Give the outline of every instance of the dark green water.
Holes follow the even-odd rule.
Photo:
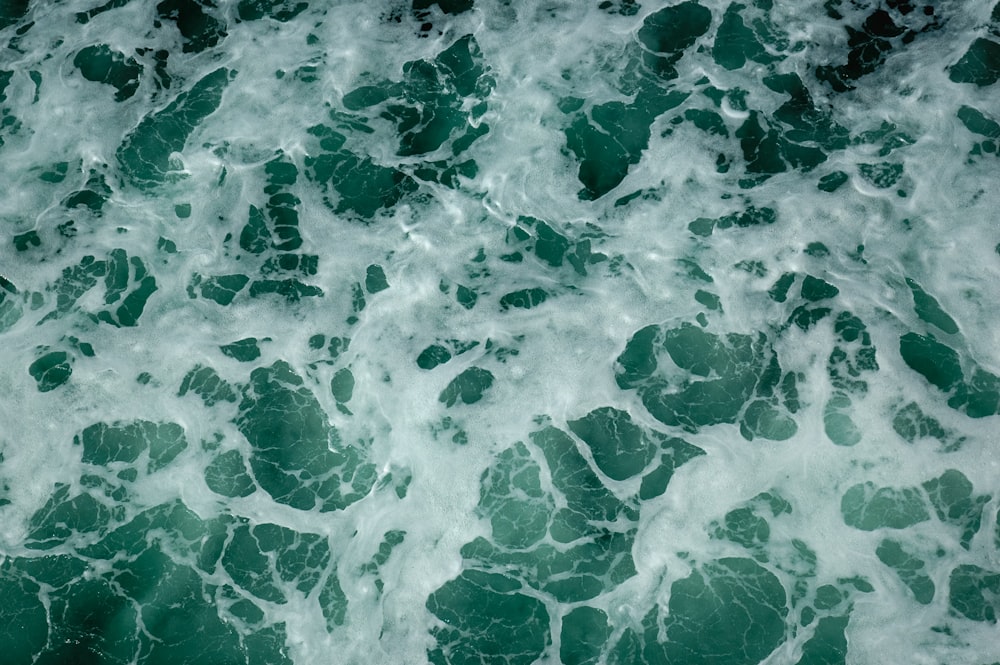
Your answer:
[[[0,661],[5,665],[375,665],[418,662],[436,665],[987,665],[1000,662],[1000,461],[998,457],[1000,208],[1000,7],[980,2],[674,2],[522,0],[323,2],[312,0],[17,1],[0,3],[0,514]]]

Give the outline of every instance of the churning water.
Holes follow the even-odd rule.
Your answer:
[[[624,0],[162,0],[10,0],[0,4],[0,656],[4,664],[337,665],[585,665],[983,665],[1000,660],[1000,474],[997,423],[1000,406],[1000,227],[1000,10],[985,2]]]

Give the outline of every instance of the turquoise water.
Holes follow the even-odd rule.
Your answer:
[[[668,665],[986,665],[1000,661],[1000,462],[996,451],[1000,390],[1000,227],[1000,7],[981,2],[747,1],[387,0],[359,3],[308,0],[16,1],[0,3],[0,591],[0,661],[23,664]]]

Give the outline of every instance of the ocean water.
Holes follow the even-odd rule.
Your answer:
[[[986,665],[1000,661],[1000,436],[1000,307],[1000,7],[984,2],[541,0],[162,0],[11,0],[0,5],[0,661],[6,664],[479,665]]]

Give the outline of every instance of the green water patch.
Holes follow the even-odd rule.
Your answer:
[[[835,286],[819,278],[814,277],[811,275],[806,275],[803,280],[801,286],[801,296],[808,301],[814,302],[822,300],[835,298],[839,293],[839,289]]]
[[[995,139],[1000,137],[1000,123],[990,117],[978,109],[967,105],[962,105],[957,113],[957,116],[969,131],[982,136]]]
[[[795,273],[788,272],[781,275],[768,291],[769,297],[776,302],[784,302],[787,300],[789,291],[795,281],[796,277]]]
[[[226,381],[220,377],[214,369],[208,366],[197,365],[184,376],[177,395],[183,398],[189,391],[199,396],[208,408],[219,402],[235,403],[238,399],[236,390]]]
[[[14,235],[13,244],[17,252],[23,252],[41,246],[41,238],[36,230],[32,230],[19,234]]]
[[[321,288],[314,285],[307,284],[297,279],[268,280],[268,279],[252,281],[247,294],[253,298],[271,295],[279,296],[291,305],[306,297],[322,297],[324,293]]]
[[[963,412],[971,418],[985,418],[1000,413],[1000,377],[978,367],[974,367],[971,378],[966,382],[958,386],[954,394],[948,401],[948,405],[952,408]]]
[[[777,214],[775,210],[767,207],[757,208],[749,205],[744,211],[736,212],[717,218],[699,218],[689,223],[688,228],[694,235],[701,237],[710,237],[715,230],[722,230],[734,227],[739,228],[748,228],[756,226],[773,224],[777,219]]]
[[[256,491],[256,486],[248,471],[244,458],[239,450],[229,450],[215,456],[205,469],[204,473],[206,485],[215,493],[228,498],[245,497]]]
[[[549,292],[539,287],[531,287],[533,288],[520,289],[503,295],[500,299],[500,305],[502,310],[515,309],[532,309],[544,303],[549,297]]]
[[[998,154],[998,148],[997,139],[1000,139],[1000,123],[978,109],[964,104],[958,111],[957,116],[969,131],[979,136],[985,137],[985,139],[975,143],[970,151],[970,155],[975,156],[986,154]]]
[[[135,614],[125,598],[117,595],[108,580],[78,580],[70,585],[69,575],[83,575],[85,565],[81,560],[66,556],[31,559],[9,559],[0,570],[0,586],[6,600],[1,623],[8,628],[0,630],[5,646],[5,661],[17,665],[32,663],[51,665],[68,662],[128,662],[136,656],[135,634],[136,628]],[[42,606],[40,583],[57,585],[58,591],[49,595],[48,605]]]
[[[894,123],[883,120],[878,127],[860,132],[852,138],[852,144],[861,146],[878,147],[876,155],[881,158],[887,157],[897,149],[912,145],[916,142],[913,136]],[[902,165],[885,162],[879,165],[869,163],[868,167],[874,169],[888,168],[902,174]]]
[[[785,161],[783,152],[784,142],[778,129],[770,125],[765,116],[756,111],[751,111],[748,117],[738,129],[735,134],[739,141],[749,178],[744,186],[749,186],[772,175],[786,171],[788,167]],[[823,161],[822,153],[817,151],[811,161],[813,166]]]
[[[163,109],[148,113],[126,137],[116,153],[122,173],[138,188],[148,190],[168,180],[174,168],[171,163],[171,154],[183,151],[189,137],[203,120],[216,111],[221,102],[223,92],[235,73],[220,67],[196,82],[186,91],[181,93]]]
[[[109,501],[105,497],[97,498],[89,492],[74,493],[71,497],[71,487],[66,484],[58,484],[46,504],[33,514],[28,524],[28,532],[24,547],[34,550],[49,550],[71,539],[85,537],[105,531],[110,524],[115,514],[120,512],[121,508],[108,506]]]
[[[474,6],[474,0],[411,0],[411,8],[419,15],[422,11],[427,10],[435,5],[446,15],[459,14],[471,10]]]
[[[182,48],[183,53],[198,53],[218,45],[227,35],[224,22],[214,16],[214,4],[197,0],[163,0],[156,6],[157,16],[161,19],[174,22],[183,39]]]
[[[382,266],[373,264],[366,269],[365,288],[369,294],[374,294],[387,289],[390,287],[389,283],[386,277]]]
[[[460,186],[459,176],[472,179],[478,171],[476,162],[460,157],[471,145],[489,132],[490,126],[482,119],[487,110],[487,100],[495,85],[495,79],[485,64],[481,50],[474,36],[470,34],[461,37],[433,58],[406,62],[402,69],[402,80],[385,80],[372,85],[364,85],[346,93],[343,98],[343,105],[349,112],[367,115],[375,126],[386,120],[393,125],[398,142],[397,155],[401,157],[425,157],[424,161],[411,170],[412,175],[419,180],[441,184],[453,188]]]
[[[827,401],[824,407],[823,416],[824,432],[830,441],[839,446],[853,446],[859,443],[862,437],[861,431],[850,416],[850,411],[852,407],[852,401],[846,394],[836,394]]]
[[[986,38],[977,38],[968,48],[961,58],[949,70],[949,78],[955,83],[969,83],[981,87],[992,85],[1000,79],[1000,43]]]
[[[579,420],[572,420],[567,423],[571,431],[589,447],[598,468],[606,475],[615,480],[625,480],[643,471],[652,460],[659,447],[656,441],[633,422],[628,412],[608,407],[603,407],[592,411]]]
[[[945,523],[957,527],[960,532],[959,542],[964,549],[969,550],[973,538],[979,531],[984,508],[991,499],[990,495],[975,495],[971,481],[961,472],[955,469],[948,469],[939,477],[923,482],[922,486],[927,493],[938,519]]]
[[[1000,413],[1000,378],[969,362],[971,378],[966,378],[958,352],[929,335],[925,336],[910,332],[900,337],[900,353],[905,363],[942,392],[951,393],[947,403],[951,408],[963,412],[971,418],[982,418]]]
[[[729,137],[729,131],[721,115],[713,110],[705,109],[689,108],[684,111],[683,119],[689,121],[696,126],[695,127],[709,135],[715,135],[725,137]]]
[[[550,642],[548,613],[542,601],[519,592],[521,584],[506,576],[475,571],[466,571],[430,595],[426,603],[427,609],[442,622],[430,630],[437,645],[427,651],[427,658],[435,665],[465,665],[478,662],[503,662],[509,665],[530,665],[541,655]]]
[[[774,120],[784,125],[783,138],[796,145],[794,149],[785,148],[792,155],[800,155],[800,161],[807,155],[816,155],[809,160],[819,159],[819,154],[811,152],[810,147],[817,146],[827,153],[845,148],[848,144],[848,130],[835,121],[829,111],[817,107],[803,81],[797,74],[775,74],[763,78],[764,84],[770,89],[778,93],[788,95],[788,99],[775,110],[772,116]]]
[[[771,531],[769,520],[792,512],[792,505],[775,491],[760,493],[743,505],[727,512],[722,522],[715,522],[708,527],[713,537],[728,540],[744,547],[759,561],[766,563],[769,559],[767,552]]]
[[[86,80],[110,85],[116,89],[115,100],[120,102],[133,96],[138,89],[143,67],[132,57],[127,57],[122,53],[112,49],[106,44],[98,44],[82,48],[74,58],[73,63],[80,71],[80,73]]]
[[[849,616],[827,616],[819,619],[810,638],[803,644],[801,657],[795,665],[845,665],[847,661],[848,643],[846,632],[849,621]]]
[[[579,162],[578,178],[585,187],[577,193],[580,200],[595,200],[615,189],[628,175],[629,168],[639,162],[648,145],[652,123],[661,114],[679,105],[688,97],[688,93],[663,91],[653,83],[639,92],[631,104],[615,101],[592,107],[589,117],[580,111],[566,130],[567,145]]]
[[[261,265],[260,273],[266,276],[278,274],[295,274],[308,277],[315,276],[319,269],[319,256],[314,254],[281,253],[270,257]]]
[[[416,359],[417,366],[424,370],[430,370],[448,362],[453,358],[461,355],[479,346],[479,341],[468,341],[455,339],[442,340],[423,349]]]
[[[557,230],[556,225],[528,216],[519,216],[516,225],[508,229],[504,242],[513,250],[509,253],[501,255],[500,259],[514,264],[524,260],[525,255],[534,254],[539,261],[550,268],[559,268],[569,265],[578,276],[586,276],[588,267],[608,261],[609,257],[605,254],[593,251],[592,243],[600,241],[607,236],[600,228],[588,222],[583,230],[572,233],[571,229]]]
[[[28,372],[36,382],[39,392],[49,392],[66,383],[72,375],[72,366],[75,358],[64,351],[48,351],[38,356],[28,367]]]
[[[404,197],[419,188],[417,182],[407,174],[395,168],[378,164],[371,158],[357,155],[343,148],[346,140],[345,135],[325,125],[318,125],[309,129],[309,133],[318,139],[318,148],[305,158],[306,173],[309,178],[320,185],[321,189],[329,195],[331,191],[337,194],[336,199],[324,198],[326,203],[336,214],[351,214],[364,221],[371,221],[380,210],[391,208]]]
[[[422,369],[429,370],[434,368],[451,360],[453,354],[446,347],[440,344],[434,344],[425,348],[418,356],[416,361],[418,366]]]
[[[133,635],[136,630],[136,617],[127,599],[118,595],[109,580],[104,579],[78,580],[70,586],[65,586],[51,599],[47,608],[52,625],[46,628],[44,616],[41,623],[31,626],[30,620],[23,626],[29,629],[28,638],[13,639],[14,652],[5,654],[7,659],[13,655],[14,663],[109,662],[127,662],[136,656],[136,646]],[[18,577],[27,578],[39,572],[42,579],[47,578],[45,566],[39,566],[40,560],[22,560],[2,573],[11,583]],[[69,557],[59,557],[59,564],[47,557],[49,566],[77,567],[83,562]],[[44,637],[48,632],[48,645],[41,643],[29,644],[32,638]]]
[[[23,315],[25,302],[28,294],[19,294],[17,288],[10,282],[4,278],[0,277],[0,335],[10,329],[20,320]]]
[[[236,296],[249,283],[250,278],[241,273],[204,277],[195,272],[187,289],[188,295],[193,298],[196,288],[202,297],[212,301],[221,306],[228,306]]]
[[[241,244],[244,233],[257,233],[252,242],[257,245],[269,242],[276,251],[289,252],[299,249],[303,243],[299,228],[299,220],[298,207],[302,201],[289,189],[297,183],[298,169],[286,154],[282,153],[265,164],[264,171],[266,182],[264,193],[268,198],[263,208],[270,225],[270,231],[260,229],[262,221],[254,218],[263,216],[259,210],[251,206],[248,227],[252,225],[255,231],[249,232],[247,226],[241,234]],[[272,259],[281,270],[298,269],[308,276],[319,260],[308,259],[304,261],[296,259],[294,268],[285,265],[289,260],[286,255],[280,255]],[[250,248],[255,254],[260,252],[254,248]],[[267,274],[263,266],[262,274]]]
[[[841,501],[841,512],[845,523],[849,526],[866,531],[871,531],[883,528],[902,529],[931,519],[923,498],[918,488],[876,487],[872,481],[852,486],[844,494]]]
[[[766,400],[756,400],[751,402],[744,412],[740,427],[741,435],[748,440],[752,440],[757,437],[775,441],[782,441],[790,439],[797,433],[798,427],[794,419]]]
[[[223,354],[240,362],[251,362],[260,357],[261,353],[258,338],[248,337],[220,347]]]
[[[795,380],[783,380],[777,357],[763,335],[754,336],[732,333],[717,335],[686,322],[677,327],[650,326],[636,332],[617,359],[615,371],[619,387],[626,390],[635,389],[649,413],[663,424],[695,431],[702,427],[723,423],[740,423],[742,435],[750,441],[757,436],[774,440],[784,440],[796,434],[797,426],[788,413],[798,400],[793,398]],[[685,379],[667,364],[667,358],[673,366],[688,375]]]
[[[468,565],[477,568],[500,571],[561,602],[586,601],[614,588],[636,574],[631,555],[638,512],[633,502],[622,502],[607,489],[568,435],[552,426],[531,434],[530,444],[518,443],[502,452],[482,476],[477,513],[490,521],[490,538],[477,538],[463,546],[461,552]],[[551,480],[551,490],[543,482],[543,477]]]
[[[145,473],[152,473],[170,464],[188,446],[183,427],[174,423],[159,423],[143,420],[100,422],[87,427],[74,437],[73,445],[82,447],[82,462],[104,468],[113,463],[136,464],[141,458],[145,463]]]
[[[353,373],[347,368],[341,368],[332,376],[330,384],[331,392],[338,405],[344,405],[352,399],[356,383]]]
[[[487,109],[485,101],[496,83],[483,62],[482,52],[472,34],[461,37],[432,60],[407,61],[402,68],[404,77],[399,83],[385,82],[377,86],[365,86],[347,93],[343,99],[344,106],[351,112],[378,106],[383,110],[383,116],[394,122],[400,139],[398,154],[402,156],[418,156],[436,151],[450,140],[452,154],[457,156],[490,128],[477,121]],[[469,111],[463,110],[463,101],[470,97],[475,103]]]
[[[825,192],[831,193],[837,190],[849,181],[849,174],[842,171],[835,171],[821,177],[817,184],[818,189]]]
[[[798,306],[794,309],[789,317],[789,323],[793,324],[805,332],[806,332],[828,316],[832,311],[831,307],[819,306],[812,306],[804,304]]]
[[[679,4],[661,9],[647,16],[638,32],[638,38],[643,47],[662,61],[656,64],[661,71],[679,61],[685,51],[693,46],[698,38],[706,33],[710,25],[712,17],[709,10],[694,0],[688,0]]]
[[[937,300],[929,294],[914,280],[907,278],[906,283],[910,287],[914,301],[914,307],[918,317],[927,323],[934,326],[943,332],[950,334],[957,334],[960,330],[955,322],[941,307]]]
[[[860,442],[862,437],[861,431],[852,418],[853,396],[863,397],[868,391],[868,384],[865,375],[879,370],[876,352],[866,325],[852,313],[844,311],[838,314],[833,323],[833,329],[837,340],[827,360],[827,372],[834,394],[825,402],[823,414],[825,434],[835,445],[852,446]],[[807,289],[808,279],[803,282],[803,296],[817,299],[833,297],[837,292],[837,288],[813,277],[812,286]],[[827,307],[812,312],[819,312],[822,318],[832,311]]]
[[[477,511],[490,520],[493,541],[498,545],[511,548],[524,549],[536,544],[546,535],[555,505],[552,496],[541,488],[541,468],[523,443],[518,443],[499,454],[495,463],[484,472],[480,480],[480,498]]]
[[[695,292],[694,297],[695,301],[712,311],[722,312],[721,298],[717,294],[700,289]]]
[[[637,511],[621,503],[602,483],[578,450],[572,438],[564,432],[554,427],[548,427],[531,435],[532,442],[542,451],[548,465],[552,483],[564,496],[567,506],[556,513],[551,533],[556,542],[567,542],[590,533],[591,528],[585,524],[590,521],[615,521],[621,515],[633,520],[637,518]]]
[[[631,166],[637,164],[648,145],[652,123],[659,116],[682,103],[690,94],[661,88],[663,83],[678,76],[674,66],[699,37],[707,32],[711,21],[711,11],[693,0],[661,9],[647,16],[637,34],[641,48],[639,58],[646,73],[635,85],[637,92],[631,102],[611,101],[591,107],[590,112],[577,111],[565,132],[568,147],[579,163],[578,179],[585,186],[577,193],[581,200],[595,200],[615,189],[626,177]]]
[[[568,612],[562,619],[559,656],[562,665],[597,665],[605,643],[611,636],[612,630],[605,612],[599,609],[587,606],[579,606]]]
[[[242,518],[222,517],[206,521],[202,520],[177,501],[146,510],[93,545],[79,550],[85,556],[97,559],[114,559],[117,567],[129,566],[129,559],[142,559],[150,553],[146,550],[162,540],[169,544],[174,562],[183,561],[193,569],[217,577],[221,573],[228,575],[235,585],[260,599],[280,604],[286,603],[290,594],[308,595],[318,585],[328,566],[330,559],[329,546],[325,538],[316,534],[300,533],[282,526],[267,523],[253,524]],[[129,579],[131,585],[155,585],[160,581],[153,570],[148,570],[152,575],[147,579]],[[224,607],[230,603],[219,603]]]
[[[786,636],[785,621],[788,612],[785,589],[775,575],[750,558],[723,558],[702,565],[687,577],[672,583],[667,616],[662,625],[665,641],[657,641],[657,626],[648,627],[646,638],[647,646],[659,661],[697,665],[749,665],[761,662],[783,642]]]
[[[821,65],[816,68],[815,74],[818,79],[828,84],[835,92],[845,92],[855,88],[861,78],[876,71],[884,62],[890,51],[912,40],[918,34],[913,29],[907,31],[906,16],[909,12],[895,6],[890,6],[889,10],[880,8],[867,15],[859,27],[844,26],[849,36],[847,42],[849,49],[845,63],[837,65]],[[929,23],[921,26],[920,31],[924,31],[935,24]],[[842,18],[837,11],[835,18]]]
[[[631,558],[638,512],[631,501],[623,501],[607,490],[571,436],[553,427],[545,427],[523,442],[502,451],[481,478],[478,514],[490,521],[490,537],[475,539],[461,548],[467,579],[457,578],[432,594],[427,607],[448,625],[431,629],[438,648],[430,652],[431,662],[454,663],[480,662],[481,654],[472,655],[492,629],[502,629],[504,623],[491,608],[492,593],[522,596],[525,585],[562,603],[584,602],[612,590],[636,574]],[[608,644],[614,628],[604,611],[584,605],[575,606],[562,619],[559,650],[562,662],[585,663],[687,662],[696,663],[757,663],[785,641],[788,593],[775,575],[752,558],[727,558],[700,565],[689,577],[673,583],[668,613],[650,612],[640,636],[628,629],[614,645]],[[789,503],[775,492],[762,494],[731,512],[717,534],[751,549],[765,562],[772,553],[775,565],[797,577],[801,599],[815,570],[815,556],[802,542],[790,542],[788,554],[770,544],[767,519],[792,511]],[[612,452],[621,445],[649,465],[650,451],[663,450],[677,456],[676,467],[703,452],[681,441],[660,437],[635,424],[625,413],[606,406],[570,422],[571,431],[593,451],[607,446]],[[506,646],[505,658],[515,652],[531,662],[539,653],[519,646],[530,638],[539,650],[549,641],[547,621],[528,637]],[[453,597],[458,589],[465,590],[462,602]],[[439,600],[442,596],[449,601],[443,609]]]
[[[835,122],[829,112],[816,105],[802,80],[795,74],[765,76],[764,84],[774,92],[788,96],[772,114],[748,108],[743,99],[745,92],[741,90],[737,101],[734,97],[735,89],[725,94],[732,105],[749,113],[735,133],[743,156],[744,176],[737,182],[741,189],[752,188],[773,176],[791,168],[809,172],[827,160],[829,154],[848,146],[848,132],[844,127]],[[718,171],[723,172],[729,171],[724,155],[720,155]],[[712,95],[718,100],[722,100],[722,91]]]
[[[599,532],[568,547],[543,544],[528,550],[510,550],[493,544],[485,538],[478,538],[462,547],[461,553],[466,562],[472,566],[508,572],[538,591],[546,594],[561,603],[572,603],[590,600],[616,587],[637,573],[630,554],[635,538],[635,529],[624,532]]]
[[[442,391],[439,396],[439,401],[449,407],[454,406],[459,403],[468,405],[473,404],[481,400],[494,383],[495,378],[491,371],[478,367],[470,367],[458,374]]]
[[[10,641],[16,647],[14,662],[55,664],[70,662],[109,662],[196,663],[205,661],[261,665],[266,663],[291,664],[285,653],[284,624],[264,624],[262,611],[230,586],[206,581],[205,575],[215,572],[227,538],[226,520],[203,521],[179,502],[147,509],[90,544],[79,538],[73,541],[78,554],[7,559],[0,571],[0,583],[9,594],[7,607],[23,608],[18,614],[23,637]],[[48,616],[34,621],[31,609],[41,596],[39,587],[25,582],[30,579],[47,586]],[[237,632],[232,618],[239,619],[245,628]],[[59,500],[61,488],[49,503]]]
[[[706,377],[713,373],[724,376],[731,374],[740,366],[753,358],[753,340],[750,336],[731,334],[721,338],[689,324],[685,324],[680,327],[665,331],[663,345],[672,360],[679,368],[687,370],[695,376]]]
[[[334,565],[322,586],[318,598],[320,607],[326,623],[327,632],[333,633],[337,626],[342,626],[346,622],[348,606],[348,600],[340,585],[336,565]]]
[[[966,438],[945,427],[934,417],[925,413],[916,402],[910,402],[898,410],[893,419],[893,428],[899,436],[909,443],[913,443],[919,440],[927,438],[937,440],[943,452],[952,452],[959,449],[965,443]]]
[[[346,337],[336,336],[331,336],[327,344],[326,351],[331,361],[335,361],[348,350],[350,343],[350,339]],[[324,337],[321,335],[312,337],[309,344],[312,346],[312,341]],[[324,342],[320,341],[318,345],[313,348],[322,348]]]
[[[365,563],[361,570],[365,574],[369,574],[375,576],[374,583],[379,594],[384,590],[385,583],[381,576],[381,568],[387,563],[393,552],[405,539],[406,531],[402,530],[389,530],[385,534],[379,544],[378,549],[368,562]]]
[[[0,30],[17,24],[27,13],[29,8],[29,4],[28,0],[15,0],[12,2],[5,3],[0,10]]]
[[[141,260],[137,257],[132,257],[131,264],[133,271],[133,286],[131,291],[122,298],[122,304],[113,310],[105,310],[97,313],[98,319],[116,326],[136,326],[150,297],[158,289],[154,275],[145,275],[145,268]],[[117,297],[112,297],[110,289],[106,301],[111,304],[117,301]]]
[[[271,245],[272,237],[264,216],[261,210],[252,204],[249,209],[248,220],[242,229],[239,238],[239,245],[246,251],[252,254],[261,254]]]
[[[850,312],[844,311],[837,314],[833,326],[837,341],[827,361],[827,372],[833,387],[846,393],[864,394],[868,388],[867,381],[863,378],[866,373],[876,372],[879,368],[874,345],[866,325],[856,316]]]
[[[277,502],[302,510],[318,509],[323,512],[343,509],[364,497],[373,487],[376,476],[374,466],[364,460],[364,451],[355,446],[341,442],[338,432],[328,421],[322,406],[300,376],[284,361],[279,361],[268,367],[257,368],[250,374],[250,383],[242,389],[236,425],[251,445],[250,466],[257,484]]]
[[[4,146],[7,136],[14,136],[20,131],[23,125],[19,119],[12,113],[10,109],[5,107],[0,110],[0,149]],[[6,90],[14,75],[13,71],[0,69],[0,103],[7,100]],[[41,81],[41,75],[37,72],[33,71],[28,74],[32,80],[36,85],[36,94]],[[3,8],[0,8],[0,23],[3,23]],[[29,22],[28,27],[32,26]]]
[[[666,490],[676,470],[685,463],[695,458],[706,454],[704,450],[687,442],[679,437],[663,437],[658,433],[652,433],[653,439],[660,439],[661,452],[659,461],[653,469],[643,476],[640,487],[639,496],[640,500],[648,500],[662,495]]]
[[[749,61],[766,65],[780,59],[767,51],[753,28],[747,26],[741,12],[746,6],[738,3],[732,3],[727,7],[715,36],[712,52],[714,61],[727,70],[736,70],[741,68]],[[764,35],[765,42],[768,35]]]
[[[911,553],[899,542],[893,539],[884,539],[877,547],[876,554],[881,562],[893,570],[899,578],[909,589],[916,601],[921,604],[927,605],[933,600],[935,593],[935,586],[932,580],[926,573],[926,562]]]
[[[1000,574],[972,564],[964,564],[956,567],[951,573],[949,579],[949,606],[960,615],[972,620],[993,624],[997,623],[997,613],[1000,609]]]
[[[77,265],[64,268],[59,278],[46,288],[47,292],[54,293],[56,298],[55,309],[45,316],[42,321],[59,318],[76,309],[77,301],[103,279],[105,292],[104,303],[107,307],[89,315],[92,319],[118,327],[130,327],[138,325],[149,299],[158,289],[155,277],[150,273],[144,261],[138,256],[129,257],[125,250],[119,248],[111,251],[104,260],[98,260],[92,255],[84,256]]]
[[[329,545],[325,537],[315,534],[298,532],[279,525],[266,523],[251,525],[244,519],[239,519],[237,525],[231,526],[232,532],[221,558],[220,563],[235,584],[263,601],[284,604],[288,602],[288,594],[294,590],[304,595],[309,594],[317,585],[330,560]]]
[[[903,164],[899,163],[885,162],[879,162],[875,163],[859,163],[858,170],[861,178],[878,189],[886,189],[896,185],[902,176],[904,169]]]

